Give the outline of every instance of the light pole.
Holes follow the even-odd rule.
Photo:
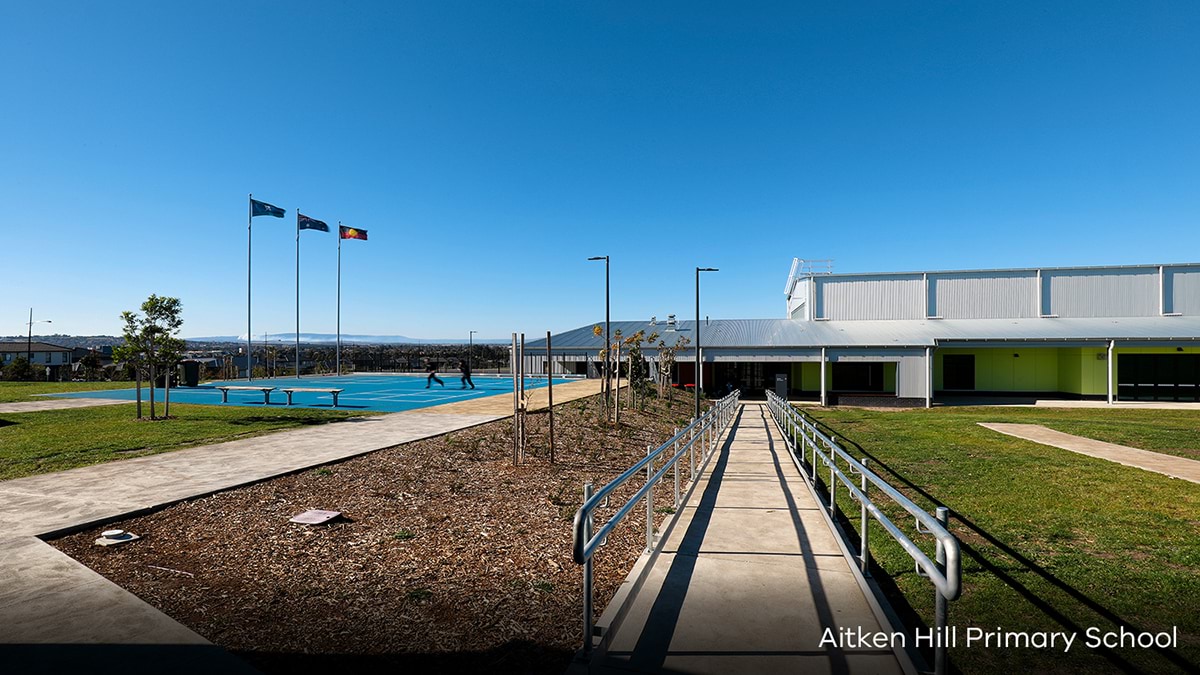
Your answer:
[[[479,331],[473,330],[469,330],[469,338],[468,359],[467,363],[468,369],[468,373],[472,372],[471,371],[472,363],[473,341],[473,335]]]
[[[695,400],[695,419],[700,418],[700,398],[701,368],[702,368],[700,351],[701,347],[700,334],[700,272],[715,272],[720,270],[716,268],[706,268],[696,267],[695,283],[696,287],[696,315],[695,338],[696,343],[695,350],[696,354],[695,361],[695,384],[694,388]]]
[[[610,305],[609,282],[609,256],[596,256],[587,258],[590,261],[596,261],[603,260],[605,263],[605,304],[606,308],[605,319],[605,358],[604,373],[605,383],[604,388],[606,399],[610,392],[610,387],[609,368],[611,340],[610,333]]]
[[[28,333],[27,334],[27,364],[32,367],[31,344],[32,326],[36,323],[52,323],[52,320],[43,320],[33,321],[33,310],[31,307],[30,312],[30,318],[27,324]]]

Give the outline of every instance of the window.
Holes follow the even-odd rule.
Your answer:
[[[967,391],[975,389],[975,356],[971,354],[945,354],[943,358],[943,390],[950,390]]]
[[[834,362],[832,366],[833,378],[832,382],[834,391],[853,392],[884,392],[884,364],[877,362]]]

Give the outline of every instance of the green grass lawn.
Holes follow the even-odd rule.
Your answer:
[[[0,480],[63,470],[76,467],[264,434],[270,432],[328,423],[370,413],[303,409],[265,409],[255,407],[176,404],[171,407],[173,419],[152,421],[134,419],[134,406],[130,404],[38,412],[0,413]]]
[[[113,389],[131,389],[135,386],[133,382],[18,382],[0,381],[0,403],[45,400],[45,397],[35,395],[44,394]]]
[[[878,472],[925,509],[944,504],[952,510],[951,530],[963,544],[964,595],[950,606],[950,625],[1014,631],[1076,631],[1080,636],[1070,652],[1032,649],[983,650],[959,648],[950,652],[953,663],[965,673],[1067,672],[1200,672],[1200,485],[994,433],[977,425],[981,421],[1030,422],[1083,436],[1155,449],[1195,450],[1200,440],[1185,431],[1200,414],[1183,411],[939,408],[890,412],[849,409],[808,409],[808,414],[837,433],[854,456],[871,456]],[[879,575],[926,624],[932,624],[933,592],[930,582],[914,573],[912,560],[876,524],[872,526],[872,554],[886,575]],[[1163,631],[1178,626],[1178,648],[1090,650],[1083,645],[1088,627],[1114,631],[1119,624],[1136,631]],[[900,518],[895,509],[886,509],[916,542],[932,541],[914,534],[911,517]],[[857,528],[858,505],[839,498],[852,530]]]
[[[946,419],[962,419],[974,422],[1003,422],[1039,424],[1058,431],[1122,445],[1200,460],[1200,410],[1108,409],[974,407],[950,407],[937,409]]]

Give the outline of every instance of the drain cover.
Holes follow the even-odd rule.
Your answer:
[[[326,523],[340,516],[342,512],[323,510],[308,510],[291,518],[289,522],[313,525]]]
[[[117,529],[115,530],[107,530],[102,532],[102,536],[94,541],[95,545],[107,547],[127,543],[141,538],[137,535],[121,530]]]

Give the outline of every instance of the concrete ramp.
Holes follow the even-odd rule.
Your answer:
[[[592,673],[899,673],[902,669],[890,649],[842,649],[820,644],[827,628],[869,632],[883,631],[837,542],[787,452],[785,444],[765,405],[750,404],[743,406],[648,570],[641,588],[620,602],[625,608],[610,606],[598,624],[611,625],[624,608],[625,616],[592,659]]]

